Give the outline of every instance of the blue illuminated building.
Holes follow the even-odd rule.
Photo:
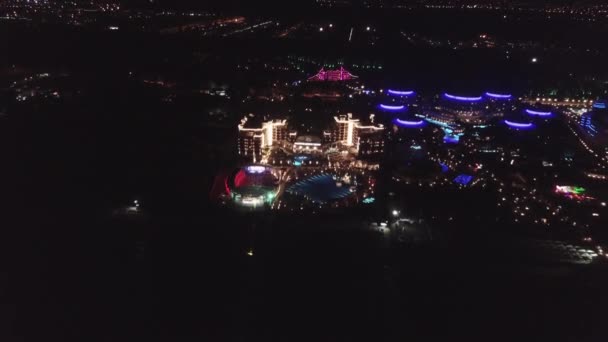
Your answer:
[[[464,174],[459,174],[453,181],[461,185],[467,185],[473,180],[473,176]]]
[[[581,116],[580,125],[585,131],[588,134],[592,137],[596,136],[598,132],[597,128],[596,128],[592,119],[592,112],[587,112]]]
[[[604,150],[604,154],[608,155],[608,109],[601,105],[606,101],[600,101],[602,102],[596,102],[596,105],[599,103],[599,106],[594,106],[592,110],[582,115],[579,122],[579,128],[583,131],[585,140],[599,150]]]

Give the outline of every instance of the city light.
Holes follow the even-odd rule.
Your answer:
[[[399,211],[395,210],[393,210],[392,213],[392,215],[396,217],[397,216],[399,215]]]
[[[307,79],[310,81],[346,81],[354,79],[359,77],[352,74],[347,70],[343,66],[338,69],[334,70],[326,70],[323,68],[315,75]]]
[[[473,176],[464,174],[459,174],[453,181],[461,185],[467,185],[473,180]]]
[[[361,201],[365,204],[370,204],[375,202],[375,198],[373,197],[369,197],[362,200],[364,201]]]
[[[259,165],[251,165],[246,168],[248,173],[262,173],[266,171],[266,167]]]
[[[571,199],[580,200],[590,200],[594,198],[586,195],[586,189],[582,187],[576,186],[568,186],[556,185],[554,191],[557,194],[559,194]]]
[[[459,142],[460,138],[459,136],[455,135],[445,135],[443,139],[444,143],[449,144],[456,144]]]
[[[444,95],[445,97],[453,100],[470,102],[474,102],[482,100],[482,98],[481,96],[477,97],[469,97],[457,96],[446,93]]]
[[[505,124],[506,124],[510,127],[519,129],[523,129],[532,128],[534,124],[530,123],[523,123],[513,122],[508,120],[504,120]]]
[[[529,109],[524,110],[530,115],[541,116],[551,116],[552,114],[552,112],[545,112],[537,111]]]
[[[385,110],[392,111],[399,111],[405,109],[405,106],[403,105],[391,105],[379,104],[380,108]]]
[[[501,94],[486,92],[485,94],[486,96],[498,99],[509,99],[513,96],[509,94]]]
[[[414,121],[403,120],[399,119],[395,119],[395,123],[396,123],[402,126],[413,127],[418,127],[424,125],[424,120]]]
[[[413,95],[414,93],[414,91],[402,91],[388,89],[388,93],[392,95],[402,96],[406,96]]]
[[[532,64],[533,63],[535,63],[539,60],[535,57],[531,59]]]

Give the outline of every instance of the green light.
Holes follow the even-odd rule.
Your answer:
[[[573,187],[572,191],[573,193],[578,195],[583,194],[586,190],[585,188],[581,187]]]

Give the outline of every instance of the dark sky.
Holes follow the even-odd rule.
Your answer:
[[[303,7],[310,7],[315,5],[316,0],[122,0],[122,4],[142,6],[141,5],[158,7],[163,8],[191,8],[204,9],[215,8],[230,9],[237,11],[240,9],[248,9],[265,8],[273,9],[295,9]],[[486,2],[491,3],[524,3],[540,5],[547,4],[573,4],[596,3],[602,3],[602,0],[519,0],[515,1],[505,0],[453,0],[450,2],[461,2],[465,3],[469,2],[482,3]],[[367,0],[367,2],[404,3],[431,3],[435,2],[444,3],[449,0]],[[345,0],[355,5],[363,3],[365,0]]]

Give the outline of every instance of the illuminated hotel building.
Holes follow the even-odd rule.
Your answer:
[[[294,143],[293,148],[294,152],[299,153],[322,153],[322,143],[321,139],[315,136],[304,135],[298,137]]]
[[[359,119],[354,119],[351,113],[345,115],[341,115],[334,117],[335,125],[332,130],[324,132],[325,143],[339,143],[344,146],[353,148],[357,151],[359,155],[369,155],[383,152],[384,146],[384,136],[383,138],[384,127],[380,124],[376,125],[373,123],[374,115],[370,115],[370,124],[362,124]]]
[[[247,157],[255,162],[261,158],[262,146],[262,136],[261,129],[239,129],[238,144],[238,152],[240,156]]]
[[[374,123],[374,114],[370,114],[369,123],[363,124],[360,119],[356,119],[350,114],[335,116],[331,128],[324,131],[322,137],[311,135],[299,135],[295,132],[289,132],[286,120],[270,120],[254,123],[254,116],[250,115],[243,118],[238,126],[238,152],[241,157],[254,162],[263,162],[263,155],[265,150],[273,146],[282,146],[296,153],[315,154],[325,153],[328,149],[341,147],[352,153],[369,156],[384,152],[384,125]]]
[[[260,159],[263,149],[276,145],[283,141],[288,141],[290,137],[289,133],[287,129],[287,124],[286,120],[272,120],[262,122],[260,126],[257,126],[249,123],[247,116],[243,118],[238,126],[238,154],[244,157],[250,157],[254,162]]]
[[[383,153],[385,144],[384,137],[384,127],[372,126],[357,126],[358,134],[358,142],[357,147],[358,155],[362,157],[369,156],[379,155]]]
[[[359,123],[359,119],[353,119],[352,114],[348,113],[347,115],[340,115],[334,118],[336,126],[331,135],[331,142],[339,142],[346,146],[353,146],[357,139],[357,132],[355,128]]]

